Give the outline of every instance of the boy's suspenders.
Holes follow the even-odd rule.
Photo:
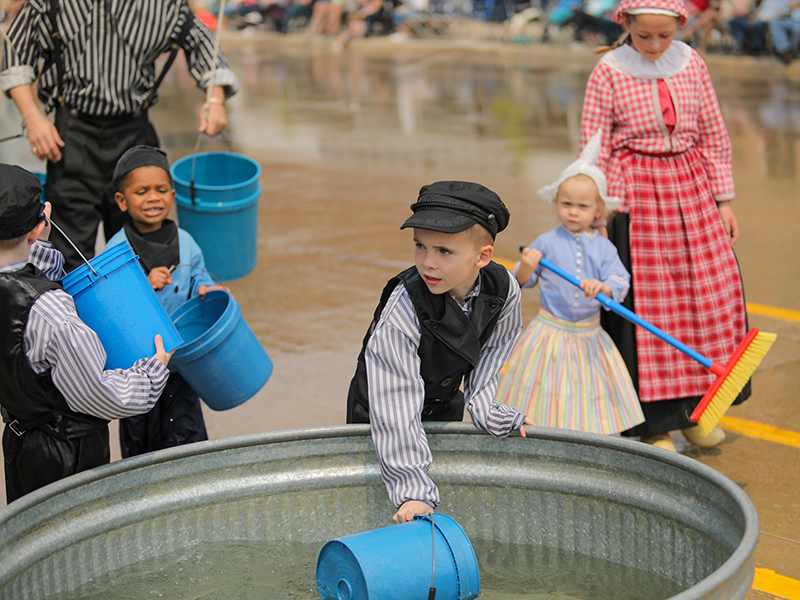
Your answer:
[[[55,64],[57,77],[57,102],[59,106],[65,106],[64,95],[64,77],[63,40],[58,29],[57,17],[60,7],[59,0],[49,0],[47,14],[52,30],[51,36],[53,43],[53,55],[45,64],[42,70],[42,74],[53,64]],[[177,56],[178,51],[183,47],[193,24],[193,15],[186,2],[182,0],[180,9],[186,17],[176,41],[171,45],[169,55],[162,70],[156,79],[142,106],[141,110],[146,111],[151,105],[162,82]]]

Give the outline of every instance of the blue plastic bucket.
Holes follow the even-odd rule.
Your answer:
[[[179,347],[183,340],[164,309],[139,265],[131,247],[126,243],[121,243],[105,250],[89,261],[91,268],[85,263],[65,276],[62,281],[64,290],[73,297],[78,314],[87,325],[96,332],[107,354],[105,369],[128,369],[136,360],[155,355],[154,339],[156,334],[161,334],[166,352]]]
[[[261,191],[259,180],[261,168],[257,162],[243,155],[230,152],[207,152],[187,156],[176,161],[171,168],[175,188],[179,225],[190,233],[202,249],[207,270],[220,280],[225,281],[241,278],[250,273],[256,266],[257,254],[257,236],[258,202]],[[194,174],[194,201],[191,190],[193,157],[195,161]]]
[[[325,544],[319,554],[316,573],[317,587],[322,600],[403,600],[428,598],[433,576],[433,556],[435,548],[435,587],[437,600],[464,600],[476,598],[480,591],[480,580],[476,556],[467,535],[455,520],[443,513],[431,516],[417,516],[412,522],[385,527],[332,540]],[[431,517],[435,528],[435,535],[432,531]]]
[[[205,403],[214,410],[221,411],[238,406],[252,397],[264,386],[271,375],[273,367],[268,355],[242,317],[239,306],[228,292],[221,290],[212,290],[206,294],[205,299],[195,296],[171,313],[170,317],[185,341],[172,356],[170,367],[178,371]]]
[[[32,173],[37,176],[43,188],[43,192],[41,196],[41,201],[45,203],[46,197],[46,172],[41,172],[33,171]]]

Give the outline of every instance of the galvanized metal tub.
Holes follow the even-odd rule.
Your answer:
[[[82,473],[43,488],[0,510],[0,599],[31,600],[57,595],[64,596],[90,578],[203,541],[250,540],[279,540],[319,542],[389,524],[393,509],[387,499],[367,425],[303,429],[233,437],[147,454]],[[438,510],[455,517],[471,538],[571,550],[652,572],[678,582],[684,591],[672,597],[676,600],[744,599],[752,583],[758,520],[755,508],[739,487],[717,472],[691,459],[620,438],[554,429],[531,427],[527,438],[495,439],[464,423],[436,424],[425,426],[435,462],[430,473],[440,487],[443,501]]]

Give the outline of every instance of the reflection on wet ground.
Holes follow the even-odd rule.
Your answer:
[[[207,413],[210,437],[343,422],[346,391],[363,336],[385,281],[413,261],[411,235],[399,230],[421,185],[442,179],[476,180],[497,191],[511,209],[511,225],[498,239],[495,255],[513,261],[519,247],[558,223],[551,206],[537,199],[536,190],[552,180],[575,157],[584,86],[596,58],[553,48],[553,55],[455,50],[444,45],[420,53],[411,46],[357,46],[337,55],[322,46],[267,40],[228,40],[226,51],[241,80],[241,92],[229,102],[231,148],[258,160],[263,168],[259,219],[258,266],[249,276],[229,284],[247,320],[275,363],[273,378],[254,399],[226,413]],[[800,309],[797,254],[794,242],[800,215],[797,195],[800,154],[800,79],[751,68],[741,77],[734,62],[709,64],[732,141],[741,239],[736,248],[750,302]],[[790,540],[800,539],[800,511],[792,481],[799,475],[795,449],[762,446],[731,434],[724,447],[695,456],[742,484],[756,501],[764,530]],[[738,409],[737,415],[800,432],[800,410],[794,400],[800,354],[800,325],[751,316],[751,323],[781,336],[754,380],[755,398]],[[197,140],[197,116],[202,99],[182,64],[176,64],[162,87],[161,101],[150,114],[173,161],[192,152]],[[798,547],[769,538],[759,546],[781,558],[761,564],[800,579]],[[24,139],[0,144],[0,160],[37,168]],[[12,103],[0,99],[0,138],[18,132],[20,119]],[[537,313],[538,293],[524,294],[523,316],[526,323]],[[225,149],[224,141],[203,139],[200,151]],[[794,475],[775,479],[764,463]]]

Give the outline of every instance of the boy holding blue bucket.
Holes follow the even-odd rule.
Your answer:
[[[175,193],[166,154],[162,150],[148,146],[135,146],[124,153],[117,164],[113,176],[116,203],[126,216],[122,229],[108,241],[108,248],[127,241],[139,257],[139,262],[165,310],[169,315],[186,301],[197,295],[203,298],[208,291],[219,289],[228,291],[226,287],[216,286],[206,271],[202,251],[190,234],[167,218],[174,203]],[[165,391],[153,410],[146,414],[120,420],[120,434],[121,454],[125,458],[153,451],[208,439],[199,397],[178,373],[171,373]]]
[[[160,336],[155,337],[155,356],[138,360],[128,369],[104,370],[106,354],[96,334],[79,319],[72,298],[58,284],[64,262],[63,256],[48,242],[50,205],[41,203],[42,188],[38,178],[20,167],[0,164],[0,345],[0,402],[4,422],[3,443],[7,501],[11,502],[43,486],[70,475],[108,463],[110,458],[108,420],[146,412],[154,406],[167,382],[169,372],[166,366],[171,355],[165,352]]]
[[[497,437],[507,436],[515,428],[525,437],[524,425],[534,424],[515,409],[498,403],[495,397],[499,372],[512,350],[522,328],[519,285],[505,268],[491,261],[495,236],[507,226],[510,214],[497,194],[479,184],[459,181],[442,181],[421,187],[417,202],[410,206],[414,213],[400,228],[414,228],[415,264],[388,282],[363,344],[348,396],[347,423],[369,423],[384,483],[397,511],[392,520],[396,523],[410,521],[418,514],[431,514],[439,501],[439,490],[427,474],[432,460],[421,421],[462,421],[465,403],[475,427]]]

